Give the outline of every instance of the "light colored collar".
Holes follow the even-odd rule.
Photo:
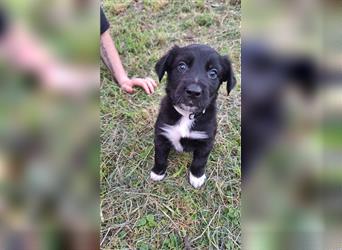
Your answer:
[[[189,119],[194,119],[195,115],[195,113],[190,111],[187,111],[175,105],[173,106],[176,111],[183,116],[189,117]],[[204,109],[202,112],[202,114],[204,114],[206,110]]]

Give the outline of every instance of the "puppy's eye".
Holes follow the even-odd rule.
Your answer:
[[[216,69],[212,69],[208,71],[208,77],[211,79],[216,79],[217,77],[217,70]]]
[[[180,62],[177,67],[178,71],[182,73],[184,73],[188,68],[187,64],[183,62]]]

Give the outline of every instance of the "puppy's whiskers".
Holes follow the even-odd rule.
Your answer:
[[[177,106],[183,102],[184,101],[182,97],[183,96],[179,96],[177,100],[176,99],[176,104]]]

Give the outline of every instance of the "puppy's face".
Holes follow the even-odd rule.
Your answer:
[[[166,71],[168,75],[168,81],[166,89],[167,94],[171,99],[174,105],[176,105],[187,111],[195,112],[200,111],[206,108],[216,96],[221,83],[225,81],[227,82],[227,88],[228,94],[234,86],[236,82],[232,71],[231,64],[227,56],[221,56],[213,49],[205,45],[192,45],[181,48],[176,46],[160,59],[156,65],[156,71],[160,81],[163,77]]]

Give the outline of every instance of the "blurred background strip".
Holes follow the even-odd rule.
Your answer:
[[[98,234],[99,230],[99,128],[98,97],[99,80],[99,3],[95,1],[38,0],[32,1],[10,0],[0,4],[0,249],[97,249],[99,244]]]
[[[318,249],[342,249],[342,167],[342,132],[341,114],[342,110],[342,60],[342,34],[340,30],[342,5],[340,1],[319,1],[315,0],[283,1],[258,0],[258,1],[242,1],[243,24],[242,59],[242,147],[243,205],[242,220],[244,249]]]

